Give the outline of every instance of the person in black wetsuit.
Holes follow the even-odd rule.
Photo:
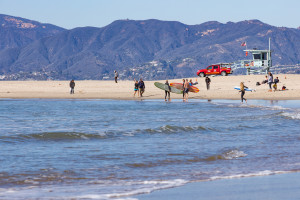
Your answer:
[[[74,94],[75,83],[74,80],[71,80],[69,85],[70,87],[70,94]]]
[[[206,75],[205,81],[207,89],[208,91],[210,88],[210,83],[211,81],[209,77],[207,76]]]
[[[166,85],[166,89],[167,89],[169,90],[165,90],[165,101],[167,101],[167,95],[168,97],[168,101],[171,101],[170,96],[171,87],[170,86],[168,82],[168,80],[166,80],[165,85]]]
[[[184,89],[185,79],[183,79],[183,83],[182,87],[183,93],[183,100],[185,97],[185,90]]]
[[[240,84],[241,99],[241,102],[242,104],[244,99],[247,104],[247,100],[244,98],[245,92],[245,88],[247,88],[242,81]]]

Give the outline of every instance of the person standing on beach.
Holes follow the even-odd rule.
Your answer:
[[[74,94],[75,83],[74,80],[71,80],[69,85],[70,87],[70,94]]]
[[[244,99],[247,104],[247,100],[244,98],[245,92],[245,88],[247,88],[244,84],[244,82],[241,82],[240,85],[241,98],[241,102],[242,104]]]
[[[115,79],[115,83],[117,83],[117,80],[119,75],[117,71],[115,69],[114,72],[115,76],[114,74]]]
[[[207,89],[208,91],[210,88],[210,83],[211,81],[209,77],[207,76],[206,75],[205,81]]]
[[[167,101],[167,95],[168,97],[168,101],[170,102],[171,101],[170,96],[171,87],[170,86],[168,82],[168,80],[166,80],[165,85],[165,90],[166,88],[165,93],[165,101]]]
[[[272,92],[272,86],[273,80],[273,76],[271,72],[269,72],[268,75],[268,80],[269,88],[269,92]]]
[[[145,84],[142,79],[141,77],[140,80],[138,83],[138,84],[140,95],[141,98],[145,90]]]
[[[134,98],[137,92],[138,98],[139,96],[138,87],[139,89],[138,81],[134,79],[134,96],[133,94]]]
[[[188,94],[190,85],[188,81],[188,79],[186,79],[184,85],[184,95],[185,93],[184,97],[184,101],[188,101]]]
[[[185,79],[183,79],[182,89],[183,93],[183,101],[185,97],[185,92],[184,87],[185,83]]]

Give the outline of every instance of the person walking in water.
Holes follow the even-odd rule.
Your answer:
[[[268,80],[269,88],[269,92],[272,92],[272,86],[273,80],[273,76],[271,72],[269,72],[268,75]]]
[[[171,101],[170,96],[171,87],[170,86],[168,82],[168,80],[166,80],[165,85],[165,90],[166,88],[165,93],[165,101],[167,101],[167,95],[168,97],[168,101],[170,102]]]
[[[142,79],[141,77],[140,80],[138,83],[138,84],[140,95],[141,98],[145,90],[145,84]]]
[[[241,82],[240,85],[241,98],[241,102],[242,104],[244,99],[247,104],[247,100],[244,98],[245,92],[245,88],[247,88],[244,84],[244,82]]]
[[[74,80],[71,80],[69,85],[70,87],[70,94],[74,94],[75,83]]]
[[[117,80],[119,75],[117,71],[115,69],[114,72],[115,83],[117,83]]]
[[[205,81],[207,89],[208,91],[210,88],[210,83],[211,81],[209,77],[207,76],[206,75]]]
[[[139,93],[138,89],[139,89],[138,81],[134,79],[134,95],[133,95],[135,98],[136,92],[139,98]]]
[[[184,95],[185,93],[184,97],[184,101],[188,101],[188,94],[190,85],[188,81],[188,79],[186,79],[184,85]]]

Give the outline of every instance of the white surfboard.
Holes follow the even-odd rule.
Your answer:
[[[251,92],[256,90],[250,88],[246,88],[245,86],[245,91],[251,91]],[[239,86],[235,86],[234,89],[239,90],[240,90],[240,87]]]

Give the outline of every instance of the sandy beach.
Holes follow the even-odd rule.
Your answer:
[[[69,81],[0,81],[0,98],[11,98],[22,99],[31,98],[54,99],[122,99],[126,100],[141,99],[138,97],[133,97],[133,89],[134,81],[120,80],[117,84],[113,81],[100,81],[92,80],[76,81],[75,94],[70,95]],[[189,96],[192,99],[240,99],[240,95],[238,91],[233,88],[240,85],[238,84],[243,81],[247,87],[257,90],[254,92],[246,92],[245,98],[250,99],[282,100],[295,99],[300,99],[300,84],[298,83],[300,79],[300,75],[288,74],[281,74],[277,75],[273,75],[275,79],[278,75],[280,82],[277,89],[281,89],[284,84],[288,90],[284,91],[269,92],[267,83],[256,87],[256,82],[261,82],[265,79],[265,75],[256,75],[228,76],[224,77],[220,76],[211,77],[211,87],[207,92],[204,78],[197,78],[199,83],[196,87],[198,87],[200,91],[199,93],[190,93]],[[154,86],[154,81],[149,81],[145,80],[146,87],[143,99],[159,99],[164,98],[164,92]],[[171,94],[171,98],[176,99],[181,99],[183,95],[177,94]],[[176,82],[182,83],[182,79],[176,79],[168,81],[171,83]],[[158,80],[157,82],[165,83],[165,80]],[[194,82],[196,78],[192,78]]]

